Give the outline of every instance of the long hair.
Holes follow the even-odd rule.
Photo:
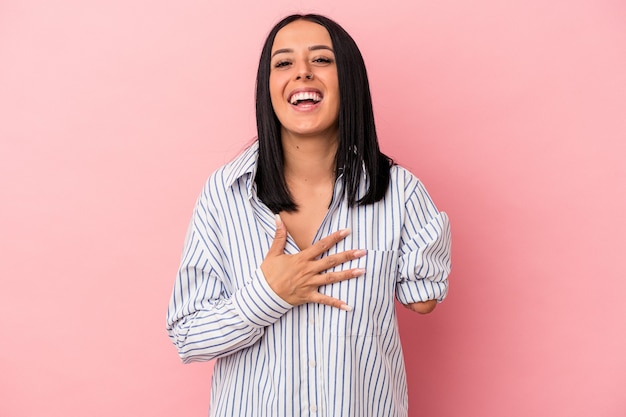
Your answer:
[[[343,174],[344,187],[343,192],[350,206],[370,204],[382,199],[388,187],[390,175],[389,169],[393,161],[382,153],[379,148],[373,113],[371,97],[366,69],[362,56],[354,40],[340,25],[326,17],[314,14],[301,15],[297,14],[286,17],[273,27],[266,40],[261,53],[256,82],[256,111],[259,152],[257,171],[255,178],[258,197],[275,213],[282,211],[296,211],[297,207],[288,190],[284,175],[284,166],[280,124],[274,112],[271,101],[269,86],[271,51],[277,32],[285,26],[297,20],[304,20],[316,23],[326,28],[330,36],[335,54],[338,75],[339,93],[339,105],[338,128],[339,142],[335,162],[335,175]],[[363,178],[363,168],[369,185],[366,194],[357,200],[359,185]]]

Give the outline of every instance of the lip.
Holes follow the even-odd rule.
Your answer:
[[[323,93],[319,90],[314,88],[306,87],[304,88],[298,88],[293,90],[288,94],[287,98],[287,102],[291,105],[291,99],[294,94],[306,92],[318,94],[321,98],[320,102],[323,101],[324,97]],[[315,104],[319,104],[319,101],[318,103]]]
[[[304,88],[298,88],[293,90],[288,94],[287,98],[287,102],[290,108],[295,111],[301,113],[305,113],[309,112],[314,111],[319,107],[322,102],[324,98],[323,93],[319,90],[315,88],[306,87]],[[320,102],[315,103],[294,105],[295,104],[291,104],[291,99],[293,95],[302,92],[314,93],[318,94],[321,98]]]

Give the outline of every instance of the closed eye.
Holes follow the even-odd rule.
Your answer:
[[[283,68],[288,66],[292,64],[291,63],[290,61],[279,61],[274,64],[275,69],[276,68]]]
[[[323,64],[329,64],[333,62],[332,59],[325,57],[318,57],[313,60],[314,63]]]

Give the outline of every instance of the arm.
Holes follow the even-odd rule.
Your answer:
[[[438,303],[437,300],[429,300],[429,301],[404,304],[404,306],[410,310],[420,314],[428,314],[432,312],[436,307]]]
[[[182,259],[167,313],[167,330],[171,340],[176,346],[183,362],[204,361],[230,354],[253,344],[263,335],[265,327],[275,322],[292,307],[275,294],[268,286],[259,269],[246,280],[247,284],[233,292],[228,289],[233,288],[216,256],[218,243],[216,228],[206,204],[206,200],[200,198],[196,207],[187,236]]]
[[[413,311],[423,314],[431,313],[438,303],[446,297],[448,288],[448,276],[450,272],[450,258],[451,246],[449,221],[446,214],[438,211],[422,185],[416,178],[411,178],[415,182],[413,190],[407,199],[405,218],[402,232],[401,251],[399,263],[399,279],[396,291],[397,298],[404,305]]]
[[[274,241],[263,262],[246,280],[243,287],[237,289],[222,266],[224,249],[220,245],[218,222],[212,213],[218,212],[215,208],[208,209],[211,200],[206,191],[198,201],[186,240],[183,257],[171,299],[167,319],[167,329],[172,342],[177,346],[182,362],[202,361],[228,355],[252,345],[262,337],[266,328],[277,321],[294,306],[310,302],[322,303],[346,310],[351,310],[342,301],[320,294],[317,289],[322,285],[356,277],[364,272],[355,268],[337,272],[322,272],[335,266],[364,255],[364,251],[353,250],[319,258],[328,248],[347,237],[348,231],[335,232],[303,251],[295,255],[286,255],[284,250],[288,232],[278,216]]]

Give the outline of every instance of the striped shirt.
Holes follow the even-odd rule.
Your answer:
[[[342,195],[341,175],[337,180],[331,205],[315,237],[316,241],[339,229],[349,228],[353,232],[324,255],[352,249],[367,249],[367,255],[338,266],[332,269],[365,268],[364,276],[320,287],[319,291],[341,300],[354,308],[349,312],[315,303],[292,306],[280,298],[268,285],[259,267],[273,240],[275,229],[275,215],[257,198],[254,180],[258,150],[256,141],[238,157],[211,175],[198,199],[188,231],[181,262],[167,314],[167,330],[184,363],[217,359],[214,367],[210,403],[210,416],[248,417],[327,416],[357,417],[406,416],[408,404],[405,371],[393,295],[403,304],[434,299],[442,301],[447,294],[450,265],[450,230],[447,215],[437,210],[420,181],[401,166],[392,166],[390,185],[383,199],[371,205],[349,207]],[[288,237],[285,253],[297,253],[298,249],[293,239]],[[365,178],[358,193],[363,196],[367,186]]]

